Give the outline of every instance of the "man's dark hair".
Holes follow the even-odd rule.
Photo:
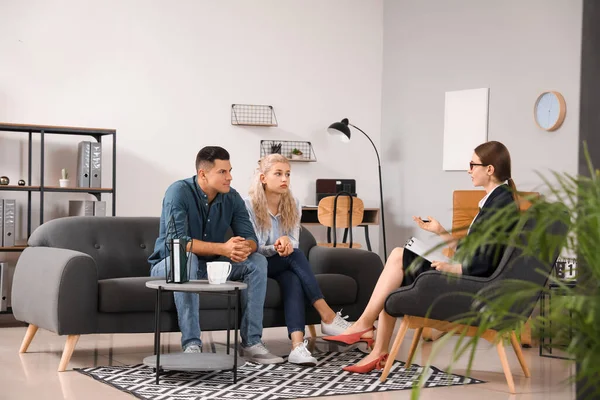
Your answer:
[[[214,164],[214,160],[229,160],[230,158],[228,151],[221,147],[217,146],[206,146],[199,151],[196,158],[196,172],[200,169],[203,164],[210,164],[211,168]]]

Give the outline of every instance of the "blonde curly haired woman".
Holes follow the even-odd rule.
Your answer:
[[[306,347],[307,343],[304,339],[305,317],[305,299],[314,307],[321,317],[321,330],[326,335],[338,335],[351,325],[341,317],[341,312],[335,313],[326,302],[306,256],[298,247],[299,243],[301,208],[298,200],[294,198],[290,190],[291,167],[288,159],[279,154],[272,154],[262,158],[259,162],[249,194],[245,201],[248,212],[259,242],[257,251],[265,256],[268,262],[268,277],[278,281],[283,298],[285,317],[289,335],[292,341],[292,348],[288,360],[291,363],[309,366],[314,366],[317,362]]]

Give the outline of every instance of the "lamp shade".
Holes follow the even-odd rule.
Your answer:
[[[340,122],[335,122],[330,125],[327,130],[330,134],[339,136],[340,140],[344,142],[348,142],[351,137],[351,132],[349,126],[349,121],[346,117]]]

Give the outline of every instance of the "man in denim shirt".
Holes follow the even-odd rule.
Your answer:
[[[230,260],[233,265],[229,279],[246,283],[248,288],[242,291],[242,318],[240,330],[244,354],[253,361],[265,364],[280,363],[284,360],[270,353],[261,341],[263,313],[267,280],[267,262],[264,256],[256,252],[258,242],[242,198],[230,185],[232,179],[229,153],[221,147],[207,146],[200,150],[196,159],[197,176],[173,183],[167,190],[163,200],[159,236],[156,241],[154,252],[149,258],[152,276],[164,277],[168,258],[165,245],[168,231],[170,237],[185,238],[188,242],[187,251],[191,252],[189,280],[206,279],[207,275],[206,262],[221,259]],[[200,337],[199,308],[199,294],[175,291],[174,296],[182,338],[182,347],[186,353],[200,352],[202,344]],[[223,238],[231,226],[234,236],[225,243]]]

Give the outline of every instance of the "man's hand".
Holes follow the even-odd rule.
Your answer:
[[[462,275],[462,265],[460,264],[450,264],[445,262],[439,261],[433,261],[431,264],[433,268],[435,268],[437,271],[449,273],[460,275]]]
[[[237,236],[231,238],[225,243],[223,245],[223,256],[228,257],[232,262],[237,263],[245,261],[251,253],[252,251],[250,244],[242,237]]]
[[[283,236],[276,240],[274,244],[275,249],[281,257],[286,257],[293,253],[293,246],[290,239],[286,236]]]

